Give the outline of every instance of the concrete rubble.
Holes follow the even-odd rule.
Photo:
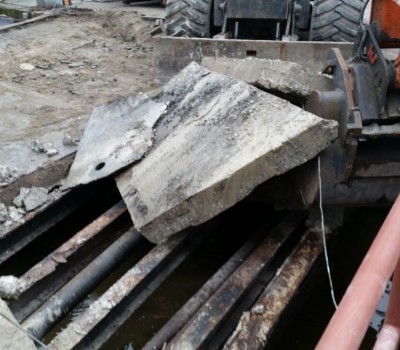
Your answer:
[[[162,99],[169,107],[157,124],[153,148],[145,158],[117,178],[117,185],[126,203],[136,228],[150,241],[159,243],[187,227],[200,224],[219,214],[247,196],[257,186],[272,177],[284,173],[314,157],[337,137],[337,123],[319,118],[281,99],[228,76],[211,72],[195,63],[191,63],[165,86]]]
[[[25,284],[23,280],[11,275],[7,276],[0,276],[0,298],[6,299],[8,300],[13,299],[17,299],[18,297],[24,289],[24,284]]]
[[[50,198],[47,188],[36,187],[28,188],[21,188],[18,196],[14,198],[13,203],[15,206],[20,208],[22,207],[28,212],[33,210],[39,207],[47,202]]]
[[[141,159],[152,146],[153,127],[167,107],[164,103],[156,103],[143,93],[138,95],[120,99],[98,107],[94,109],[79,145],[77,153],[65,184],[65,188],[88,183],[110,175],[124,167]]]
[[[0,327],[1,331],[0,344],[0,349],[12,349],[35,350],[37,349],[33,342],[22,330],[17,327],[18,323],[9,309],[7,305],[4,301],[0,299]]]
[[[2,229],[10,227],[13,223],[24,223],[24,218],[25,214],[38,208],[42,206],[48,202],[53,199],[53,195],[49,193],[48,189],[40,187],[34,187],[28,188],[22,187],[19,192],[19,193],[12,201],[12,205],[8,206],[0,202],[0,233]]]
[[[12,168],[12,169],[9,167],[4,165],[0,165],[0,187],[4,187],[8,185],[14,181],[18,176],[18,172],[17,168]]]
[[[0,203],[0,225],[5,225],[3,226],[7,227],[11,226],[14,223],[22,223],[24,222],[23,217],[25,215],[25,211],[21,208],[18,208],[14,206],[7,206],[2,203]]]
[[[204,57],[202,61],[202,66],[213,71],[225,74],[266,91],[277,92],[281,94],[303,98],[307,98],[312,90],[327,91],[331,90],[332,78],[305,67],[297,63],[278,60],[261,59],[255,58],[235,59],[220,57]]]

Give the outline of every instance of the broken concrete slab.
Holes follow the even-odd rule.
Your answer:
[[[200,224],[222,212],[247,196],[255,187],[276,175],[282,174],[314,157],[337,137],[337,123],[319,118],[279,98],[232,78],[208,70],[193,62],[165,86],[163,99],[168,105],[168,109],[156,126],[155,145],[146,157],[117,178],[117,185],[126,203],[136,228],[150,241],[158,243],[187,227]]]
[[[332,80],[330,77],[321,74],[297,63],[278,60],[260,59],[256,58],[236,59],[221,57],[204,57],[202,61],[202,66],[213,71],[230,76],[267,91],[304,98],[308,97],[312,90],[326,91],[331,90]]]
[[[9,309],[7,305],[4,301],[0,299],[0,327],[1,331],[0,344],[0,349],[31,350],[35,350],[37,349],[32,340],[21,329],[17,327],[18,323]]]
[[[167,107],[163,102],[157,103],[150,99],[144,93],[137,96],[131,96],[94,108],[83,137],[80,142],[76,156],[64,185],[66,189],[77,185],[86,184],[110,175],[123,168],[141,159],[152,146],[153,127]]]
[[[52,96],[29,90],[20,84],[7,82],[0,82],[0,103],[2,107],[2,120],[0,127],[0,202],[9,205],[21,187],[42,186],[51,186],[68,174],[65,168],[69,167],[72,161],[69,157],[76,151],[77,147],[64,146],[61,141],[66,133],[81,135],[81,130],[86,121],[83,117],[75,115],[71,118],[71,102],[68,97]],[[43,144],[52,143],[59,153],[51,158],[45,153],[38,153],[32,150],[33,140],[38,140]]]

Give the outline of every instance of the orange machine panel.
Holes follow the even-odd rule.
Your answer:
[[[372,0],[371,19],[371,23],[378,23],[381,30],[382,35],[381,39],[382,47],[400,47],[400,0]]]

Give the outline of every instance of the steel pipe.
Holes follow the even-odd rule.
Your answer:
[[[261,277],[262,272],[270,268],[276,272],[275,267],[271,264],[281,248],[289,238],[304,218],[302,214],[292,212],[287,215],[270,233],[263,241],[211,297],[196,313],[191,319],[169,343],[165,347],[166,350],[188,349],[213,349],[219,347],[214,344],[210,344],[214,335],[220,336],[228,329],[230,334],[235,326],[233,322],[226,323],[233,311],[238,312],[238,306],[245,298],[246,302],[252,302],[247,292],[255,283],[256,279]],[[221,330],[226,325],[227,329]]]
[[[342,299],[338,308],[327,327],[316,348],[322,350],[334,350],[338,349],[345,350],[349,350],[358,349],[364,337],[376,308],[385,289],[387,283],[395,268],[400,256],[400,195],[395,202],[392,208],[351,283]]]
[[[140,240],[142,236],[134,229],[129,230],[78,274],[44,304],[22,324],[23,328],[38,338],[42,338],[54,325],[87,295],[92,290],[124,259],[130,254],[132,250]]]
[[[258,232],[254,235],[225,263],[201,288],[160,330],[143,348],[142,350],[147,350],[162,349],[164,344],[169,342],[173,337],[173,336],[179,332],[196,312],[212,295],[222,285],[261,242],[265,235],[265,231],[263,230]]]

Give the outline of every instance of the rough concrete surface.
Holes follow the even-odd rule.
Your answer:
[[[67,135],[74,139],[80,139],[93,108],[113,100],[155,88],[153,73],[153,46],[150,32],[154,27],[154,22],[142,20],[139,15],[133,12],[123,12],[91,11],[71,12],[72,16],[66,14],[1,34],[0,47],[1,60],[0,65],[0,107],[1,111],[0,136],[0,169],[7,168],[9,172],[0,178],[0,201],[9,206],[21,187],[42,186],[50,186],[66,175],[78,145],[64,141]],[[34,145],[35,141],[44,146],[53,145],[42,152]],[[30,70],[23,69],[28,66],[35,68]]]
[[[0,298],[9,299],[15,299],[22,293],[20,292],[24,290],[24,282],[15,276],[10,275],[8,276],[0,276]]]
[[[39,187],[25,188],[21,188],[18,196],[14,198],[13,203],[16,207],[22,207],[28,212],[33,210],[39,207],[47,202],[51,197],[48,193],[48,189]]]
[[[0,350],[7,350],[11,349],[16,350],[35,350],[37,349],[33,342],[26,334],[11,323],[18,324],[18,323],[9,309],[7,305],[4,301],[0,299],[0,328],[1,332],[0,341]]]
[[[233,59],[221,57],[204,57],[201,65],[213,71],[228,75],[258,87],[264,90],[273,92],[275,91],[284,94],[307,98],[312,90],[326,91],[331,90],[332,79],[331,78],[296,63],[278,60],[273,60],[253,58],[239,59]]]
[[[110,175],[119,170],[141,159],[152,146],[153,130],[154,125],[167,107],[163,102],[157,103],[150,99],[144,93],[137,96],[132,96],[114,101],[96,108],[93,111],[80,144],[75,158],[64,186],[66,188],[88,183]]]
[[[215,216],[244,198],[257,186],[273,176],[281,174],[311,159],[330,144],[337,135],[337,123],[319,118],[283,100],[230,77],[215,73],[192,63],[165,86],[163,99],[168,105],[167,111],[157,125],[155,145],[146,158],[117,178],[117,184],[126,203],[136,228],[151,241],[159,243],[175,233],[189,226],[200,224]]]

